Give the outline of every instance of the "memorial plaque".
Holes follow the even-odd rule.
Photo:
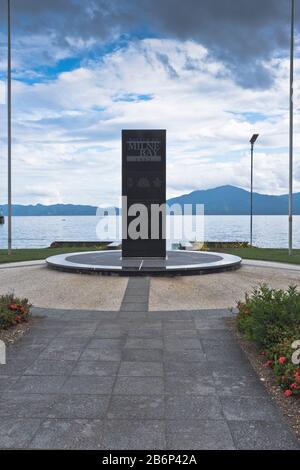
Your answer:
[[[122,258],[134,257],[143,258],[166,258],[165,217],[165,210],[155,211],[166,203],[166,130],[122,130],[122,190],[123,202],[122,213],[123,221]],[[141,236],[132,240],[130,227],[136,222]],[[142,215],[137,209],[137,204],[142,205],[147,209],[147,221]],[[143,228],[138,223],[138,219],[143,223]],[[130,208],[135,215],[130,214]],[[154,218],[154,214],[159,215]]]

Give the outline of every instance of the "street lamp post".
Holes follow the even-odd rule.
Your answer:
[[[250,208],[250,246],[252,246],[253,238],[253,159],[254,149],[254,145],[256,141],[259,136],[259,134],[253,134],[252,138],[250,139],[251,147],[251,189]]]
[[[8,49],[7,56],[8,60],[7,69],[8,69],[7,76],[7,113],[8,149],[8,254],[10,255],[12,251],[12,195],[11,172],[11,7],[10,0],[8,0],[7,3],[8,12],[7,17],[8,37]]]
[[[291,0],[291,27],[290,50],[290,101],[289,106],[290,119],[289,130],[289,256],[293,255],[292,254],[293,248],[293,92],[294,70],[294,38],[295,16],[295,1]]]

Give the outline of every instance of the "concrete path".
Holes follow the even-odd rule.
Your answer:
[[[296,264],[288,263],[273,262],[260,260],[246,260],[246,259],[242,261],[242,265],[247,266],[253,266],[265,268],[272,268],[278,270],[299,271],[300,271],[300,265]]]
[[[25,261],[21,262],[1,263],[0,266],[0,270],[5,269],[11,268],[12,269],[25,267],[38,266],[46,266],[46,264],[45,260],[34,260],[30,261]]]
[[[148,308],[149,278],[130,279],[119,312],[77,311],[36,309],[35,314],[44,315],[21,340],[9,348],[7,365],[0,368],[0,448],[53,449],[236,449],[293,449],[300,448],[283,421],[278,409],[266,392],[245,356],[230,334],[224,319],[229,313],[224,310],[150,312]]]

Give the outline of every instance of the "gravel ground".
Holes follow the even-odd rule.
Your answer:
[[[36,307],[49,308],[74,309],[118,311],[128,282],[127,278],[112,277],[85,275],[61,272],[52,270],[43,265],[32,266],[31,265],[20,267],[6,267],[0,269],[0,294],[6,294],[12,292],[19,297],[27,297],[32,304]]]
[[[288,424],[291,430],[300,442],[300,399],[295,397],[286,398],[283,394],[282,390],[275,381],[274,375],[271,369],[265,366],[266,358],[260,355],[259,351],[256,345],[246,340],[238,331],[235,324],[235,321],[230,319],[226,319],[227,324],[247,356],[252,366],[256,371],[271,397],[275,400]]]
[[[243,298],[246,291],[250,291],[252,287],[260,283],[265,282],[275,288],[286,288],[292,284],[300,285],[300,271],[286,270],[259,267],[244,265],[239,270],[228,272],[198,276],[192,276],[168,278],[152,278],[151,283],[149,309],[154,311],[177,310],[185,310],[230,308],[235,306],[237,301]]]
[[[28,266],[0,267],[0,295],[13,291],[15,295],[28,297],[34,306],[44,308],[81,309],[117,311],[120,307],[128,280],[128,278],[85,275],[60,272],[48,269],[45,265],[26,265]],[[300,271],[267,268],[244,265],[237,271],[199,276],[176,277],[170,278],[151,278],[150,300],[149,309],[154,311],[177,310],[190,310],[212,308],[227,308],[235,306],[237,301],[244,297],[244,293],[261,282],[265,282],[276,288],[285,288],[292,284],[300,284]]]
[[[5,346],[10,346],[13,344],[27,332],[31,326],[31,325],[33,321],[32,319],[27,323],[22,323],[4,330],[0,330],[0,340],[1,340],[7,345]]]

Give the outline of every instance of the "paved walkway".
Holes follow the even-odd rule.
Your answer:
[[[246,259],[241,262],[245,266],[253,266],[265,268],[272,268],[278,270],[299,271],[300,271],[300,265],[298,264],[286,263],[273,262],[260,260],[246,260]]]
[[[299,447],[285,425],[279,412],[227,328],[223,318],[230,314],[224,310],[153,312],[148,311],[149,278],[130,279],[119,312],[76,311],[36,309],[35,314],[47,315],[35,324],[27,334],[8,350],[8,364],[0,367],[0,448],[53,449],[216,449],[294,449]]]

